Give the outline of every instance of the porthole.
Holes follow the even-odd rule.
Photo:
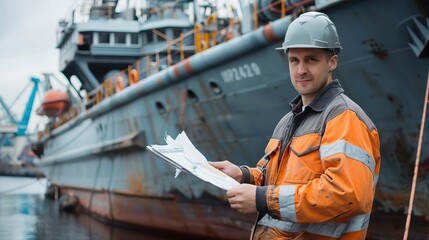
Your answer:
[[[190,102],[194,103],[198,102],[198,97],[193,90],[188,89],[187,92],[187,97]]]
[[[220,86],[215,82],[211,81],[209,84],[210,87],[212,91],[215,95],[218,95],[222,93],[222,90]]]
[[[162,103],[158,101],[156,103],[156,107],[158,111],[161,115],[165,114],[166,110],[166,109],[163,103]]]

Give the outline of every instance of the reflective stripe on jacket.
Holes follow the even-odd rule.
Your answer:
[[[338,80],[333,80],[315,100],[302,111],[302,104],[299,96],[292,101],[292,111],[282,118],[278,124],[265,150],[266,156],[259,161],[256,168],[245,167],[244,174],[244,181],[258,185],[257,192],[257,207],[259,212],[265,214],[259,222],[254,234],[254,239],[273,239],[280,238],[303,239],[365,239],[370,214],[380,167],[380,145],[377,129],[361,108],[344,94]]]

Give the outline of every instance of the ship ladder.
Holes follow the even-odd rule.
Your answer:
[[[412,184],[408,209],[407,219],[406,222],[404,235],[403,240],[407,240],[408,238],[409,230],[414,199],[415,195],[415,191],[417,179],[419,165],[421,149],[422,141],[424,133],[424,129],[425,123],[427,106],[429,102],[429,97],[428,99],[429,91],[429,72],[428,70],[428,75],[427,84],[424,102],[423,109],[420,131],[418,142],[416,157],[415,163],[414,174]]]

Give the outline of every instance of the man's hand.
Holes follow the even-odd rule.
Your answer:
[[[228,161],[222,161],[218,162],[209,162],[209,164],[228,175],[229,176],[234,179],[238,182],[241,182],[242,178],[242,174],[243,176],[241,169],[236,165]]]
[[[256,205],[256,188],[258,188],[254,185],[246,184],[241,184],[235,187],[234,187],[227,191],[228,200],[230,204],[231,208],[235,209],[240,212],[249,214],[250,213],[255,213],[257,212]]]

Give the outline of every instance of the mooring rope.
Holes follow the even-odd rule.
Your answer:
[[[421,122],[420,131],[417,150],[416,157],[412,186],[410,195],[410,199],[408,208],[408,212],[405,229],[404,236],[403,240],[407,240],[408,238],[410,224],[413,206],[414,199],[415,195],[415,191],[417,179],[419,165],[421,149],[422,141],[423,139],[425,122],[427,105],[429,100],[428,96],[429,94],[429,72],[428,70],[428,75],[426,92],[425,97]]]

